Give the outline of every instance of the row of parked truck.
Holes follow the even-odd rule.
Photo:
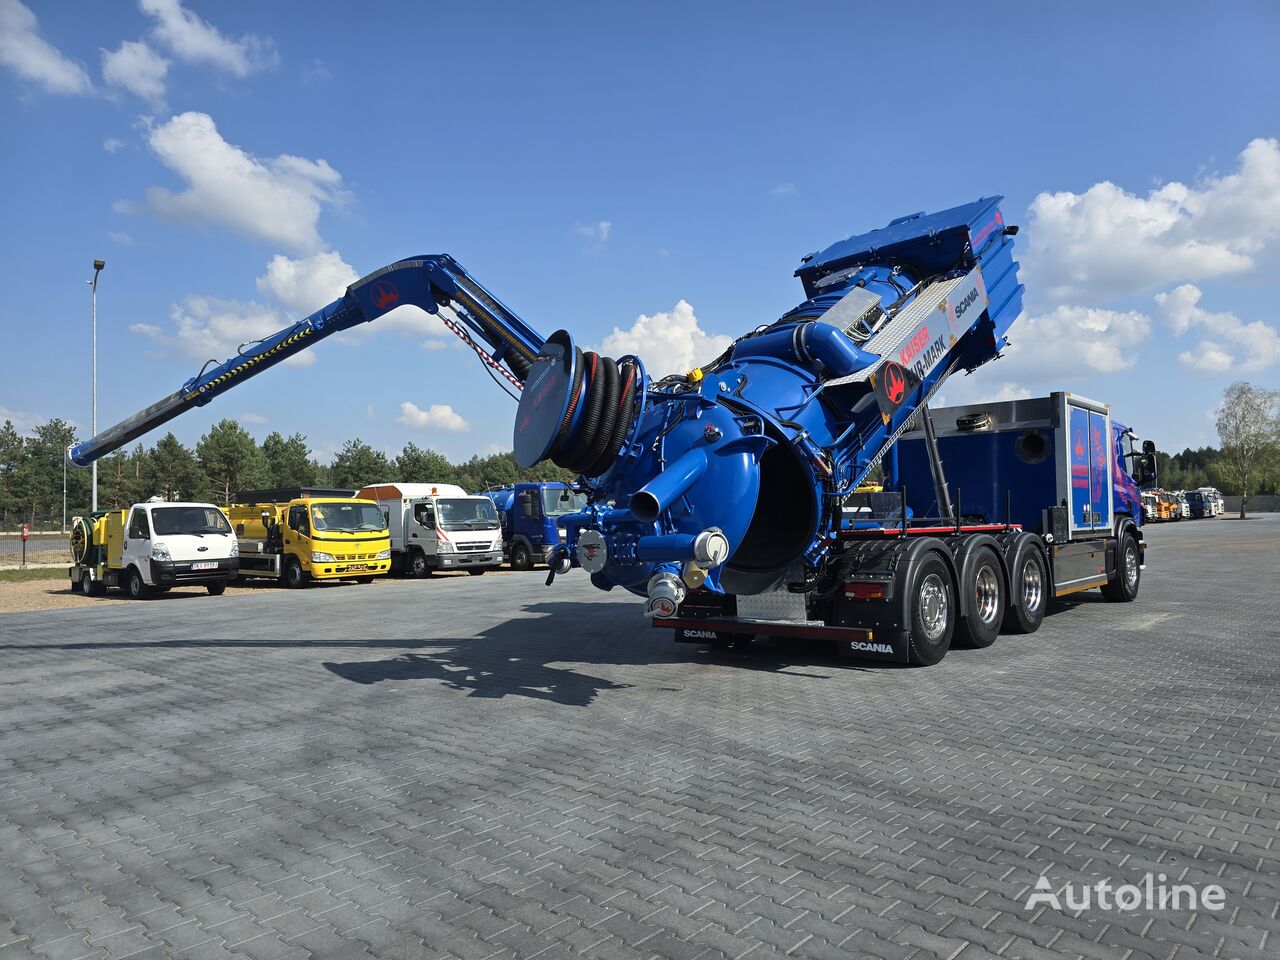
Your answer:
[[[445,483],[387,483],[367,486],[357,491],[314,488],[244,490],[227,509],[205,503],[176,503],[157,500],[74,518],[71,535],[71,587],[91,596],[116,586],[136,599],[183,585],[203,586],[212,594],[222,594],[228,582],[241,578],[266,578],[297,589],[313,581],[353,580],[361,584],[391,573],[421,578],[440,570],[464,570],[477,577],[507,561],[516,569],[528,569],[538,562],[547,562],[565,534],[557,519],[582,509],[585,499],[562,483],[524,483],[475,495]]]
[[[1142,499],[1144,513],[1148,521],[1159,522],[1216,517],[1225,511],[1223,495],[1214,487],[1203,487],[1195,490],[1183,491],[1152,490],[1143,492]]]

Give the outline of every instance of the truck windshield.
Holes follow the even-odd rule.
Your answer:
[[[442,528],[446,530],[499,530],[499,522],[493,501],[484,497],[462,499],[437,499],[437,514]]]
[[[557,489],[551,488],[545,488],[541,491],[542,507],[544,515],[550,517],[556,517],[579,512],[586,507],[586,495],[574,493],[564,488]]]
[[[373,503],[322,502],[311,505],[312,523],[314,531],[355,533],[386,530],[386,526],[380,509]]]
[[[231,534],[231,528],[223,513],[215,507],[193,506],[155,507],[151,512],[153,533],[157,536],[184,534],[202,536],[206,534]]]

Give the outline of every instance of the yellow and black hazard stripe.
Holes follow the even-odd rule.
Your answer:
[[[315,327],[309,325],[292,334],[270,349],[254,356],[245,358],[233,368],[193,390],[184,396],[184,400],[193,400],[213,388],[221,386],[268,358],[278,354],[314,333]]]

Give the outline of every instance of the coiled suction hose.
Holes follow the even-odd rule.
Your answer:
[[[630,360],[620,363],[591,351],[576,348],[575,374],[570,393],[571,399],[548,457],[558,466],[586,476],[599,476],[611,467],[626,438],[633,420],[637,373],[636,364]]]

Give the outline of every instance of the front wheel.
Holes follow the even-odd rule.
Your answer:
[[[523,543],[517,543],[512,548],[510,562],[512,569],[523,571],[531,570],[533,567],[533,561],[531,553],[527,545]]]
[[[956,639],[966,646],[973,648],[986,648],[993,644],[1000,632],[1006,608],[1006,594],[1004,578],[996,553],[989,547],[980,547],[975,558],[969,565],[964,587],[969,605],[968,613],[960,623]]]
[[[415,550],[410,557],[408,562],[407,569],[409,576],[418,579],[426,578],[431,575],[431,568],[424,553],[419,550]]]
[[[483,576],[486,572],[486,568],[469,568],[468,573],[472,576]]]
[[[284,572],[284,582],[286,587],[290,589],[299,589],[305,587],[307,582],[307,576],[298,558],[292,556],[287,559]]]
[[[1117,549],[1117,558],[1115,576],[1110,582],[1101,588],[1102,596],[1109,602],[1130,602],[1136,599],[1140,584],[1140,555],[1136,537],[1130,532],[1126,532],[1122,536]]]
[[[370,576],[356,577],[354,581],[358,584],[365,585],[369,584],[373,582],[374,578]]]
[[[135,568],[131,567],[128,573],[126,589],[130,598],[137,600],[146,599],[150,593],[148,586],[143,579],[139,571]]]
[[[950,570],[940,555],[931,552],[921,561],[917,570],[912,591],[911,608],[911,638],[909,648],[910,663],[919,666],[932,665],[941,661],[950,647],[955,628],[955,590]]]
[[[224,594],[226,589],[226,581],[221,582],[211,583],[206,584],[206,588],[209,595],[214,596],[219,596]]]

